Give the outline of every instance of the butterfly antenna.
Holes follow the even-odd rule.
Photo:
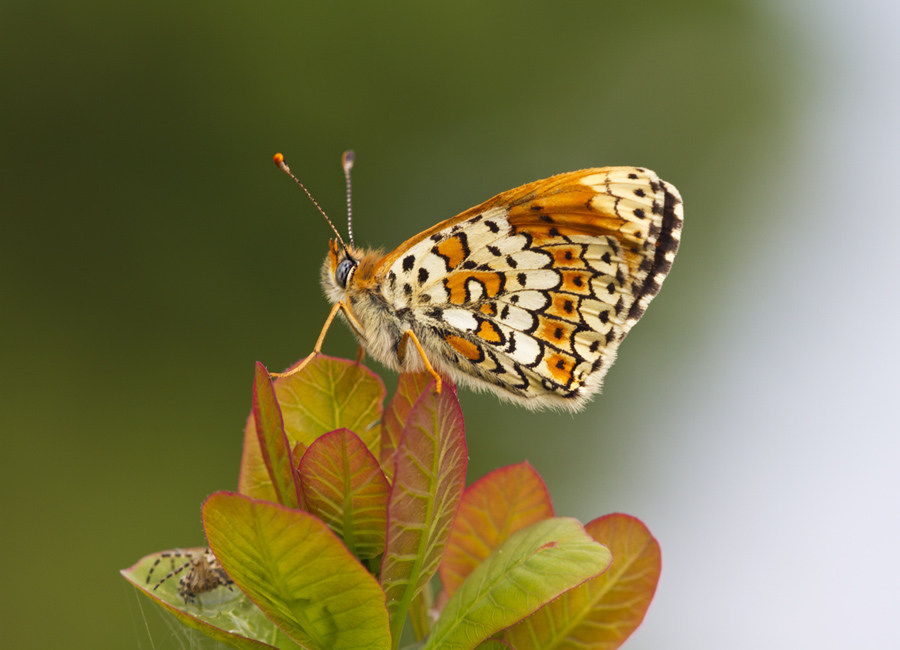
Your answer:
[[[274,157],[274,162],[282,171],[293,179],[301,188],[324,217],[331,227],[344,250],[349,254],[349,250],[333,223],[305,186],[292,172],[284,160],[284,156],[277,152]]]
[[[352,212],[351,189],[351,172],[355,158],[354,150],[347,150],[342,157],[342,164],[344,171],[346,181],[348,224],[348,233],[351,244],[351,247],[355,247],[352,229]]]

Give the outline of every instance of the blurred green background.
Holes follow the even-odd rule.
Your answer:
[[[281,370],[310,351],[328,310],[317,279],[330,231],[305,198],[270,162],[277,150],[341,226],[345,207],[340,153],[355,148],[354,206],[356,242],[392,249],[411,235],[509,188],[567,170],[618,164],[649,166],[680,189],[685,201],[684,244],[665,288],[625,344],[600,396],[580,415],[533,414],[469,392],[460,395],[467,420],[470,481],[499,466],[528,459],[546,479],[558,512],[588,520],[614,510],[640,516],[661,540],[665,568],[655,603],[628,648],[888,647],[900,645],[896,624],[900,495],[896,376],[899,285],[892,256],[898,229],[898,10],[888,0],[843,3],[725,1],[365,3],[115,2],[111,1],[0,3],[0,303],[3,431],[0,440],[3,581],[0,645],[9,648],[170,648],[188,644],[117,573],[150,551],[203,544],[199,505],[211,492],[236,487],[243,424],[249,411],[254,360]],[[326,353],[351,357],[356,350],[345,328],[336,327],[325,344]]]

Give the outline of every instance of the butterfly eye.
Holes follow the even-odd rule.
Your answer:
[[[338,284],[342,289],[346,287],[353,270],[354,270],[356,265],[354,261],[348,258],[344,258],[338,265],[335,271],[335,278]]]

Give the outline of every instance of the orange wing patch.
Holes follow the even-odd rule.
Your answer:
[[[482,352],[477,345],[466,339],[452,334],[446,334],[445,339],[451,346],[455,350],[467,359],[478,362],[483,360],[484,356]]]
[[[575,296],[566,294],[550,292],[551,301],[545,312],[546,314],[564,319],[570,320],[580,321],[580,299]]]
[[[447,266],[447,270],[451,271],[461,264],[468,256],[470,252],[465,234],[462,233],[446,239],[438,244],[432,249],[434,253],[438,255],[444,259]]]
[[[577,330],[578,326],[570,322],[550,318],[543,315],[538,316],[539,325],[535,335],[539,338],[557,347],[571,349],[571,343],[572,337]]]
[[[496,306],[492,303],[484,303],[479,307],[479,311],[484,314],[491,316],[496,316],[497,314]]]
[[[497,344],[501,344],[505,342],[505,338],[502,332],[498,329],[496,325],[489,321],[481,321],[477,335],[482,339],[490,343]]]
[[[588,272],[572,271],[561,271],[562,281],[559,288],[562,291],[583,295],[591,295],[591,290],[590,283],[592,278],[592,274]]]
[[[581,257],[582,252],[581,247],[572,245],[573,246],[554,246],[548,247],[545,252],[550,252],[553,256],[555,268],[585,268],[586,264]]]
[[[544,362],[547,369],[551,376],[558,382],[564,386],[568,387],[572,379],[572,372],[575,366],[576,358],[560,353],[554,353],[546,356]]]
[[[483,297],[494,298],[503,288],[504,277],[500,273],[490,272],[457,272],[446,278],[443,284],[449,297],[449,302],[458,305],[467,304],[471,299],[470,291],[467,286],[468,282],[473,281],[477,282],[481,285],[483,292]]]

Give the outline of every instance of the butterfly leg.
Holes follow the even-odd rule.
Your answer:
[[[427,372],[433,376],[436,382],[435,392],[440,395],[442,385],[442,381],[440,376],[431,365],[425,352],[414,332],[411,330],[406,330],[403,334],[400,342],[398,346],[398,355],[401,360],[405,357],[406,345],[408,340],[412,340],[424,363]]]
[[[328,316],[311,354],[306,357],[299,365],[283,373],[268,373],[273,378],[293,376],[303,370],[310,361],[321,352],[325,336],[338,312],[342,309],[352,328],[359,332],[363,331],[361,326],[348,307],[343,301],[338,301],[332,308]]]

